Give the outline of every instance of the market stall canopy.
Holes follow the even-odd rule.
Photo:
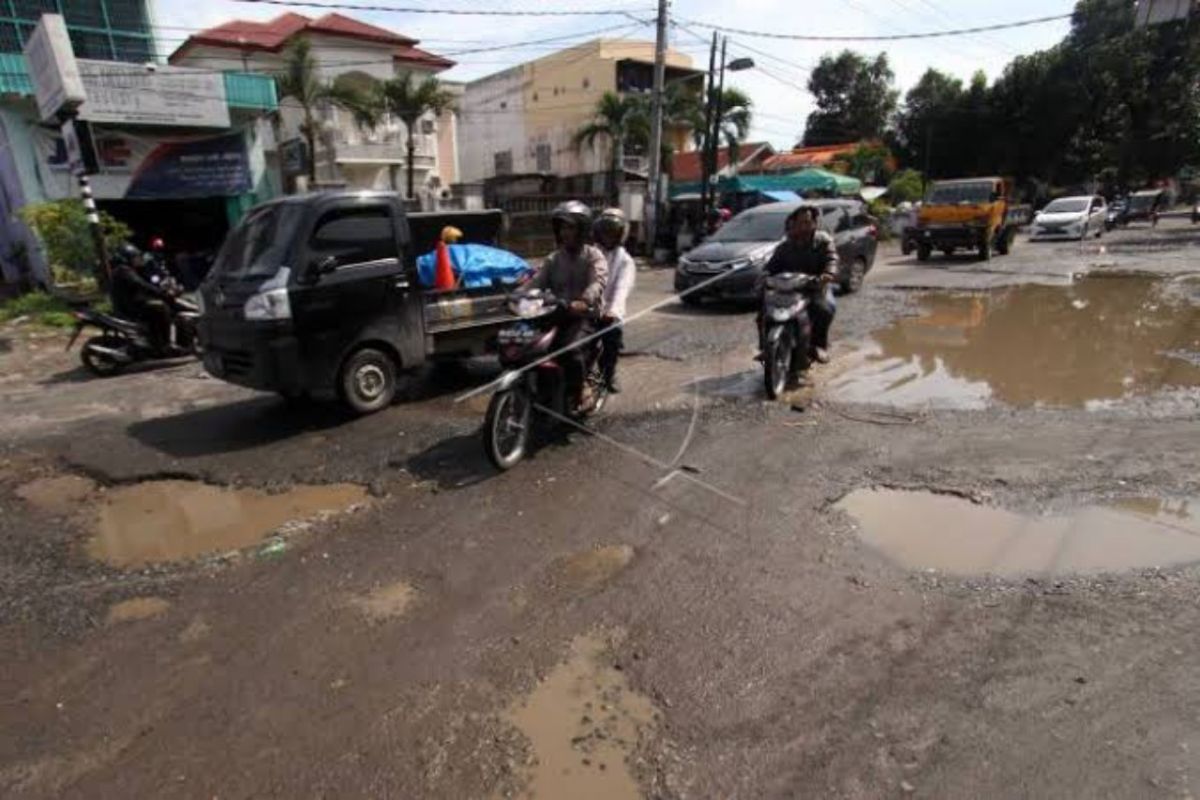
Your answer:
[[[788,175],[762,175],[740,176],[721,180],[719,186],[721,192],[728,193],[750,193],[793,192],[802,196],[812,193],[822,192],[838,195],[854,195],[859,193],[863,183],[857,179],[824,170],[814,168]]]

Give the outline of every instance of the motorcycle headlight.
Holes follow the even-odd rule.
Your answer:
[[[287,288],[278,288],[258,293],[252,296],[245,302],[243,310],[245,319],[249,321],[268,321],[287,320],[292,318]]]
[[[793,311],[791,307],[776,307],[770,309],[769,314],[773,322],[787,322],[793,315]]]

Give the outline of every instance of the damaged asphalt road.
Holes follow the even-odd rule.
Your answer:
[[[70,356],[11,332],[0,391],[10,415],[0,426],[0,716],[0,792],[7,797],[557,797],[1181,797],[1200,792],[1200,568],[1146,564],[1137,540],[1094,538],[1122,515],[1147,536],[1200,536],[1200,401],[1192,379],[1200,332],[1190,239],[1169,225],[1105,238],[1106,253],[1028,244],[986,265],[882,257],[863,294],[841,300],[834,360],[785,403],[763,402],[748,313],[724,308],[664,306],[629,329],[624,391],[596,424],[602,434],[674,467],[667,472],[600,439],[572,436],[501,476],[489,469],[476,436],[486,397],[455,404],[456,395],[495,374],[485,362],[414,381],[408,402],[355,421],[328,407],[297,407],[206,379],[194,363],[99,382],[80,378]],[[944,499],[913,511],[884,505],[882,538],[873,536],[880,515],[846,500],[871,487]],[[1038,369],[1020,371],[1021,350],[1002,345],[1041,324],[1064,364],[1039,362],[1036,336],[1023,347]],[[633,309],[668,296],[669,272],[641,272]],[[191,550],[156,550],[157,542],[245,531],[251,536]],[[1093,282],[1134,272],[1130,312]],[[1075,572],[1062,567],[1100,546],[1117,567]],[[1130,336],[1105,339],[1089,315],[1104,306]],[[939,536],[975,560],[933,567]],[[1063,291],[1036,297],[1044,312],[1024,317],[1030,283]],[[978,508],[1016,528],[985,535]],[[1047,392],[1036,373],[1088,394]],[[1129,368],[1162,357],[1150,379]],[[1025,532],[1084,519],[1041,538]],[[995,357],[1017,362],[1015,375],[996,371]],[[157,521],[150,528],[125,515],[132,508]],[[897,533],[903,514],[928,519]],[[1122,373],[1116,390],[1096,363]],[[342,484],[335,497],[305,491]]]

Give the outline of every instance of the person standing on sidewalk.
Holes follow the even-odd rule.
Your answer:
[[[600,322],[603,333],[601,340],[600,366],[609,392],[616,393],[620,391],[616,378],[616,369],[619,353],[623,348],[623,323],[626,313],[627,300],[636,279],[636,265],[624,246],[628,231],[628,224],[624,214],[619,208],[609,208],[602,212],[593,225],[594,237],[605,256],[608,267],[608,276]]]

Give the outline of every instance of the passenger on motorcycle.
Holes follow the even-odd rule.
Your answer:
[[[593,332],[595,322],[602,310],[608,269],[604,254],[596,247],[587,242],[592,222],[592,214],[589,206],[577,201],[571,201],[557,206],[552,215],[552,224],[557,248],[545,261],[542,267],[527,285],[526,289],[548,290],[559,300],[567,304],[567,313],[558,328],[553,347],[555,351],[572,346]],[[585,384],[588,363],[593,347],[577,345],[558,357],[563,367],[569,396],[576,399],[577,408],[586,408],[593,402]]]
[[[153,263],[148,261],[134,245],[126,243],[119,247],[111,259],[112,270],[110,295],[115,313],[119,316],[144,325],[151,344],[155,349],[165,352],[170,349],[172,295],[161,282],[161,276]]]
[[[837,309],[831,288],[838,274],[838,257],[833,238],[828,232],[818,230],[819,209],[813,206],[799,206],[787,219],[785,226],[787,237],[778,247],[764,268],[764,275],[791,273],[821,276],[821,291],[811,298],[807,309],[812,325],[811,358],[821,363],[828,363],[829,333]],[[758,321],[760,341],[763,328],[760,309]]]
[[[617,208],[609,208],[602,212],[593,225],[594,238],[605,256],[608,270],[608,275],[600,321],[603,334],[601,340],[600,366],[609,392],[616,393],[620,392],[616,379],[617,360],[623,347],[623,323],[626,313],[627,300],[636,279],[636,266],[624,246],[628,231],[627,221],[623,212]]]

